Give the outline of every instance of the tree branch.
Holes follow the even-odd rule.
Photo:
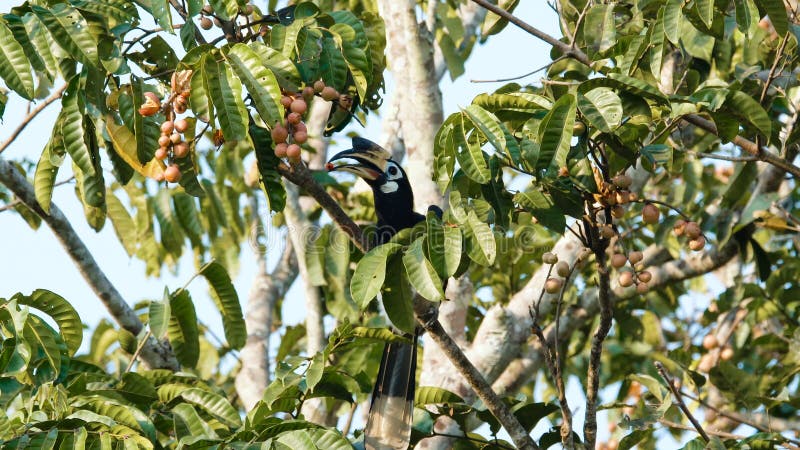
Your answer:
[[[667,384],[669,389],[672,393],[679,407],[693,425],[695,429],[707,444],[710,440],[709,436],[688,408],[684,402],[680,390],[675,385],[671,377],[661,362],[655,360],[654,364],[658,372]]]
[[[139,318],[97,264],[92,254],[84,244],[60,209],[53,203],[50,207],[50,214],[46,213],[36,200],[33,187],[16,169],[13,165],[0,157],[0,182],[10,190],[31,210],[40,217],[49,226],[84,278],[118,324],[137,337],[143,329],[143,325]],[[151,336],[141,352],[142,359],[150,368],[164,368],[178,371],[179,365],[170,347],[163,345]]]
[[[445,353],[492,413],[500,422],[520,449],[539,449],[505,403],[492,391],[491,387],[480,373],[470,362],[458,346],[446,332],[436,318],[437,312],[434,305],[417,295],[414,299],[415,317],[435,342],[440,345]],[[370,246],[360,227],[342,210],[340,206],[311,175],[310,171],[302,164],[293,164],[290,168],[281,163],[278,170],[290,181],[302,188],[319,203],[328,214],[343,230],[359,249],[365,252],[369,251]]]
[[[12,132],[7,140],[0,145],[0,153],[2,153],[9,145],[13,143],[22,131],[29,125],[31,121],[49,105],[59,99],[60,99],[67,86],[66,84],[55,91],[28,114]]]

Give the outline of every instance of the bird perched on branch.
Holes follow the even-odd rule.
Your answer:
[[[367,450],[384,450],[407,449],[410,441],[414,396],[417,348],[417,332],[410,343],[387,343],[384,349],[376,383],[373,392],[365,433],[365,445]],[[414,211],[413,193],[407,175],[397,162],[392,160],[389,152],[378,145],[366,139],[354,137],[352,141],[353,148],[339,153],[332,157],[327,165],[328,171],[346,171],[362,177],[372,189],[377,218],[377,244],[386,243],[398,232],[425,220],[425,216]],[[442,210],[436,206],[431,206],[428,211],[435,211],[441,218]]]

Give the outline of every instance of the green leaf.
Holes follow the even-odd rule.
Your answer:
[[[237,15],[239,9],[239,5],[237,0],[209,0],[209,4],[213,7],[215,14],[219,16],[221,20],[230,20]]]
[[[69,154],[73,161],[77,164],[81,171],[87,175],[95,175],[95,163],[86,142],[85,130],[83,125],[85,110],[81,96],[80,85],[80,76],[75,76],[70,80],[67,88],[62,97],[62,108],[63,120],[60,122],[61,126],[61,133],[66,150]]]
[[[222,62],[215,61],[213,57],[206,57],[204,61],[203,70],[207,85],[209,95],[215,107],[216,117],[219,122],[226,142],[245,140],[247,136],[247,123],[248,117],[247,110],[242,100],[242,85],[238,78],[234,76],[230,66]]]
[[[497,117],[493,114],[489,112],[477,105],[473,104],[463,109],[462,113],[466,115],[470,120],[482,133],[494,147],[499,152],[504,152],[506,147],[506,141],[505,134]]]
[[[34,13],[27,13],[21,19],[24,26],[27,37],[37,56],[42,62],[44,71],[50,79],[54,79],[59,71],[59,66],[51,47],[51,38],[44,25]]]
[[[33,77],[31,73],[31,63],[26,56],[23,47],[14,37],[13,33],[4,22],[0,21],[0,77],[5,81],[7,86],[16,92],[25,99],[32,100],[34,93],[34,86]]]
[[[320,48],[319,67],[321,77],[327,86],[331,86],[338,89],[343,88],[346,83],[348,74],[346,61],[345,61],[341,51],[336,45],[333,39],[327,38],[322,40]]]
[[[548,114],[543,118],[539,128],[540,156],[536,166],[540,168],[550,167],[556,169],[566,166],[566,159],[569,151],[576,114],[576,101],[574,96],[567,94],[558,99]]]
[[[760,15],[756,6],[753,0],[735,0],[736,23],[739,30],[749,38],[752,38],[760,20]]]
[[[181,228],[173,212],[171,204],[171,192],[166,189],[160,189],[153,198],[152,207],[159,225],[160,235],[160,240],[167,252],[173,255],[177,258],[181,255],[183,246],[184,238]]]
[[[409,282],[403,263],[403,259],[401,255],[395,254],[390,257],[387,262],[386,275],[384,284],[381,290],[381,298],[387,315],[392,324],[398,329],[407,333],[413,334],[415,330],[415,321],[413,309],[413,299],[414,293]]]
[[[241,426],[241,420],[237,410],[230,403],[227,399],[215,393],[198,388],[189,388],[181,392],[181,397],[190,403],[198,405],[225,425],[235,428]]]
[[[149,305],[148,318],[148,322],[152,335],[157,339],[162,339],[167,332],[171,316],[170,299],[169,291],[165,290],[163,301],[152,300]]]
[[[30,315],[26,321],[25,321],[22,334],[34,350],[34,359],[31,360],[31,365],[35,365],[37,373],[36,384],[42,384],[46,382],[53,381],[57,376],[61,368],[61,359],[60,350],[55,335],[47,325],[40,319],[34,315]],[[42,363],[46,364],[50,367],[45,367]],[[41,361],[36,360],[41,357]]]
[[[694,0],[694,7],[703,23],[704,23],[706,27],[710,28],[712,24],[714,17],[714,0]]]
[[[499,33],[507,25],[508,20],[492,12],[487,12],[487,14],[483,24],[481,27],[481,32],[482,38]],[[512,13],[519,3],[519,0],[500,0],[497,5],[502,9],[510,13]]]
[[[606,133],[610,133],[616,129],[620,124],[622,119],[623,111],[622,103],[618,95],[608,88],[597,88],[577,96],[577,105],[583,115],[588,119],[590,123],[601,131]]]
[[[38,289],[32,292],[30,296],[25,296],[18,294],[13,297],[19,304],[27,305],[40,310],[53,319],[57,325],[70,354],[73,355],[78,349],[82,341],[83,331],[83,325],[77,312],[67,300],[57,294],[44,289]]]
[[[107,213],[118,239],[129,256],[134,256],[138,245],[138,235],[135,223],[125,207],[110,188],[106,190],[106,197]]]
[[[725,105],[726,109],[742,121],[753,126],[764,136],[769,140],[771,134],[772,124],[768,114],[758,102],[747,94],[741,91],[733,90],[729,92]]]
[[[591,6],[586,14],[584,29],[591,32],[584,33],[587,43],[595,53],[602,53],[613,47],[616,43],[617,39],[616,32],[616,25],[614,19],[614,4],[600,4]]]
[[[150,13],[156,21],[163,29],[171,34],[175,33],[174,32],[168,1],[156,0],[151,0],[147,3],[150,7]],[[219,14],[217,9],[215,9],[215,13]]]
[[[369,251],[358,263],[351,279],[350,288],[352,297],[361,310],[365,309],[369,303],[380,291],[385,279],[387,259],[392,254],[401,248],[400,244],[393,243],[389,243],[377,247]]]
[[[214,430],[206,421],[201,418],[194,406],[188,403],[179,403],[172,408],[172,413],[176,416],[175,419],[182,421],[187,430],[189,436],[202,436],[213,439],[218,437],[217,433]]]
[[[133,107],[133,128],[136,141],[136,152],[139,163],[145,163],[154,157],[156,144],[152,142],[148,142],[147,138],[148,134],[153,134],[153,130],[147,130],[148,126],[155,129],[156,125],[153,120],[148,120],[137,111],[142,105],[145,100],[143,82],[141,78],[132,75],[131,80]]]
[[[461,120],[457,120],[454,126],[453,132],[454,142],[457,146],[459,150],[456,154],[456,158],[465,174],[476,182],[480,184],[488,182],[491,176],[489,168],[480,145],[476,142],[475,135],[467,136],[463,114]]]
[[[679,44],[682,15],[682,7],[684,2],[681,0],[668,0],[664,6],[664,32],[666,37],[672,44],[677,46]]]
[[[783,36],[789,31],[789,22],[787,12],[785,8],[783,0],[754,0],[760,9],[764,10],[768,16],[776,32],[779,36]]]
[[[607,87],[631,93],[657,102],[664,105],[669,105],[669,100],[659,90],[644,81],[618,73],[612,73],[607,77],[594,78],[583,82],[578,87],[578,92],[583,94],[599,87]]]
[[[566,219],[564,214],[555,204],[551,196],[543,192],[539,189],[533,189],[523,192],[517,193],[514,197],[514,202],[519,204],[531,212],[531,213],[541,224],[557,233],[562,234],[566,227]]]
[[[432,265],[425,256],[423,248],[425,237],[420,237],[413,242],[404,253],[403,258],[403,262],[410,282],[420,295],[429,300],[436,302],[444,300],[444,294],[442,286],[442,282]]]
[[[88,24],[79,11],[64,3],[58,3],[51,9],[46,9],[35,5],[30,8],[45,26],[52,36],[54,42],[63,48],[68,54],[81,63],[99,68],[100,64],[98,53],[98,45],[92,35]]]
[[[456,403],[464,403],[464,400],[456,394],[445,389],[431,386],[421,386],[416,389],[414,402],[416,406],[423,406],[433,404],[438,404],[447,403],[451,404]]]
[[[652,172],[655,171],[656,166],[663,166],[670,171],[673,158],[673,148],[664,144],[652,144],[641,147],[640,153],[643,157],[642,162],[644,167]]]
[[[284,108],[281,102],[281,89],[275,76],[262,63],[257,53],[243,43],[239,43],[223,50],[223,53],[238,77],[247,89],[260,116],[270,126],[283,121],[284,113]]]
[[[483,266],[489,266],[493,264],[496,256],[496,243],[491,229],[488,224],[478,218],[474,211],[469,211],[463,230],[466,240],[467,252],[468,256],[476,263]]]
[[[59,156],[52,151],[52,143],[48,142],[43,151],[38,161],[34,175],[34,192],[37,201],[44,211],[49,214],[52,195],[56,177],[61,164],[63,161],[63,155]]]
[[[664,28],[664,14],[667,6],[663,6],[658,12],[656,19],[651,28],[650,33],[650,48],[649,52],[650,56],[650,71],[656,79],[660,79],[661,69],[664,50],[665,31]]]
[[[286,194],[285,189],[282,183],[282,176],[278,173],[277,168],[280,161],[275,155],[272,149],[272,143],[269,131],[257,125],[251,121],[249,131],[254,147],[257,164],[260,176],[261,186],[265,193],[268,201],[270,210],[274,212],[280,212],[284,209],[286,201]]]
[[[113,143],[113,149],[117,154],[121,158],[132,168],[142,175],[150,178],[159,179],[163,179],[163,175],[165,166],[162,162],[154,158],[143,165],[138,161],[136,139],[133,133],[124,125],[117,124],[113,116],[109,115],[105,119],[106,130]]]
[[[199,274],[205,277],[209,284],[212,290],[212,296],[222,315],[223,327],[228,344],[231,348],[238,349],[244,346],[247,335],[241,307],[238,296],[226,269],[220,264],[212,261],[208,263],[200,269]]]
[[[195,309],[192,300],[188,291],[181,289],[172,294],[170,300],[171,312],[168,330],[168,337],[178,360],[183,365],[189,367],[196,367],[199,356],[199,335],[197,318]]]
[[[439,277],[445,279],[449,276],[445,264],[445,238],[444,229],[440,218],[434,212],[429,211],[426,216],[426,253],[430,262],[436,271]]]
[[[271,70],[281,87],[291,91],[297,91],[302,82],[302,80],[299,72],[293,61],[275,49],[267,46],[260,42],[253,42],[249,44],[251,49],[257,54],[264,66]]]
[[[322,378],[323,373],[325,366],[325,358],[326,356],[324,352],[317,352],[311,360],[306,373],[306,384],[307,392],[313,391]]]
[[[196,204],[196,200],[192,196],[179,192],[174,192],[172,196],[175,214],[183,230],[190,240],[193,247],[202,247],[202,237],[205,233],[199,218]]]
[[[193,72],[190,82],[191,89],[189,101],[192,111],[197,118],[203,122],[210,123],[214,123],[213,104],[209,92],[207,78],[204,72],[201,68],[205,65],[204,62],[206,58],[213,58],[213,54],[211,55],[205,53],[200,57],[200,61]],[[201,46],[194,49],[195,52],[209,52],[214,48],[210,46]]]
[[[628,450],[632,448],[637,444],[643,440],[651,436],[653,432],[652,428],[645,430],[635,430],[621,439],[619,445],[619,450]]]

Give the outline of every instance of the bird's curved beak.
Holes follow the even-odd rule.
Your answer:
[[[373,181],[382,175],[391,154],[381,147],[374,143],[362,138],[353,138],[353,148],[338,153],[332,157],[326,165],[327,171],[344,171],[352,173],[368,181]]]

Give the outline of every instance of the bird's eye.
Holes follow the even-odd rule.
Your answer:
[[[391,175],[396,175],[398,170],[395,166],[390,166],[388,169],[388,173]]]

